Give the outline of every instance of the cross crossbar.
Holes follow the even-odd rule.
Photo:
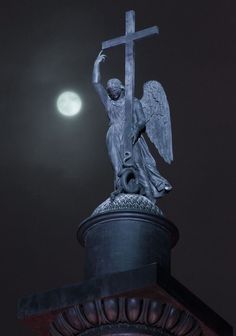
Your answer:
[[[119,45],[128,43],[133,40],[133,41],[148,37],[148,36],[152,36],[159,33],[159,30],[157,26],[152,26],[154,27],[147,28],[140,31],[138,31],[134,33],[129,33],[123,36],[122,36],[108,40],[102,43],[102,50],[117,46]]]

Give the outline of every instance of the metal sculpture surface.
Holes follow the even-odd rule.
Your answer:
[[[158,28],[154,27],[148,28],[141,31],[135,32],[135,20],[134,11],[130,11],[126,13],[126,34],[122,36],[102,43],[102,50],[97,57],[94,64],[93,75],[93,84],[108,114],[110,121],[110,125],[107,134],[107,145],[109,154],[113,167],[115,173],[113,198],[120,193],[131,193],[144,195],[153,202],[158,198],[169,192],[172,188],[170,184],[165,178],[161,176],[157,168],[156,163],[148,148],[147,144],[143,136],[144,131],[158,150],[165,161],[169,163],[173,160],[171,127],[169,105],[163,88],[159,82],[155,81],[149,81],[144,84],[143,91],[143,97],[139,100],[134,97],[134,41],[151,35],[158,34]],[[101,83],[100,64],[106,60],[103,50],[120,44],[125,44],[125,88],[119,79],[114,78],[109,80],[105,89]]]

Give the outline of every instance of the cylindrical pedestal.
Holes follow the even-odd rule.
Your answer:
[[[78,238],[80,242],[86,249],[85,272],[86,278],[97,277],[109,273],[120,272],[138,268],[142,266],[156,262],[168,272],[170,269],[170,257],[171,249],[176,243],[178,239],[178,230],[174,225],[163,217],[151,214],[135,211],[126,211],[109,212],[90,217],[80,224],[78,231]]]

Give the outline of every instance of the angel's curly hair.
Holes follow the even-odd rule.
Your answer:
[[[125,88],[120,80],[116,78],[113,78],[108,80],[106,88],[109,89],[111,87],[115,87],[119,86],[123,91]]]

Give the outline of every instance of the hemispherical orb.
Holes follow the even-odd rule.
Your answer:
[[[57,107],[59,112],[65,116],[69,116],[67,117],[73,116],[79,113],[80,109],[81,111],[82,102],[79,96],[75,92],[69,91],[67,91],[60,94],[57,100]]]

